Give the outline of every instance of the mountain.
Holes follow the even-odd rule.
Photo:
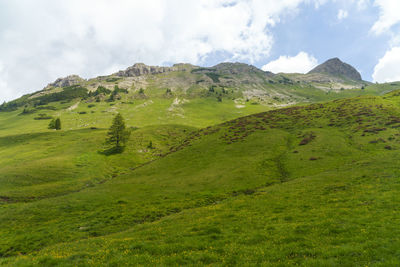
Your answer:
[[[348,266],[361,265],[398,266],[399,228],[395,222],[400,220],[399,204],[400,116],[400,83],[372,84],[326,73],[292,74],[265,72],[251,65],[225,62],[211,67],[201,67],[188,64],[176,64],[168,68],[137,64],[114,74],[87,79],[74,76],[58,79],[41,90],[0,105],[0,266],[174,266],[178,265],[281,266]],[[111,122],[118,112],[122,115],[131,134],[127,145],[117,153],[104,143]],[[54,118],[60,118],[62,130],[47,129]]]
[[[23,106],[29,107],[43,105],[50,102],[63,100],[68,101],[78,97],[85,98],[86,103],[96,100],[103,100],[108,97],[102,92],[96,91],[100,88],[105,88],[112,91],[117,87],[130,95],[131,99],[173,98],[184,99],[203,99],[208,98],[232,100],[240,107],[246,102],[262,105],[267,108],[276,108],[295,104],[327,100],[353,95],[365,94],[363,90],[369,83],[363,81],[357,75],[351,75],[346,63],[338,63],[339,59],[333,59],[321,65],[308,74],[275,74],[263,71],[253,66],[242,63],[231,63],[227,62],[218,64],[212,67],[201,67],[188,64],[176,64],[170,67],[148,66],[142,63],[137,63],[130,67],[110,75],[97,77],[86,80],[76,75],[71,75],[64,78],[60,78],[49,84],[42,90],[29,94],[0,106],[0,111],[14,110]],[[357,76],[354,80],[348,77]]]
[[[356,81],[362,81],[361,75],[360,74],[355,68],[348,64],[343,62],[338,58],[332,58],[314,68],[307,74],[319,73],[324,74],[328,74],[333,76],[337,76],[341,77],[342,76],[348,79]]]

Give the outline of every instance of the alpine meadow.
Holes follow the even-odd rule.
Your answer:
[[[204,61],[209,57],[234,59],[235,63],[200,64],[195,60],[175,64],[163,59],[161,67],[132,62],[126,69],[116,71],[114,65],[108,74],[89,78],[67,74],[39,90],[16,96],[0,105],[0,266],[400,266],[400,82],[394,79],[377,82],[382,70],[399,70],[400,62],[387,69],[383,64],[394,56],[381,59],[375,68],[372,82],[367,80],[367,66],[360,71],[335,55],[323,58],[320,65],[312,57],[306,71],[280,71],[273,66],[293,68],[301,64],[286,57],[261,67],[259,61],[245,60],[238,51],[218,47],[204,55]],[[283,35],[275,34],[277,43],[287,31],[278,26],[297,16],[305,8],[318,13],[333,5],[345,4],[339,1],[317,4],[312,1],[292,1],[297,9],[280,20],[273,12],[261,33],[265,35],[278,28]],[[122,26],[117,18],[115,23],[97,20],[92,32],[75,32],[68,37],[86,38],[101,25]],[[103,46],[104,56],[123,61],[123,42],[132,37],[125,35],[117,48],[109,56]],[[225,30],[221,35],[201,39],[213,44],[233,31],[232,26],[217,24]],[[211,1],[206,7],[216,5],[224,10],[231,10],[244,1],[226,1],[217,5]],[[12,74],[0,53],[0,87],[13,84],[1,81],[2,73]],[[54,41],[47,51],[57,58],[56,50],[68,43]],[[349,1],[363,12],[360,2],[380,8],[378,1]],[[162,37],[161,29],[144,26],[155,40]],[[89,54],[111,40],[102,40],[83,50]],[[333,18],[338,20],[355,19],[344,11]],[[188,26],[182,33],[182,43],[189,28],[193,35],[202,29]],[[71,52],[71,58],[86,68],[92,68]],[[0,38],[0,46],[15,37],[11,34]],[[240,20],[247,9],[239,9],[233,21]],[[59,67],[67,61],[52,61],[55,74]],[[150,38],[143,29],[135,38]],[[207,47],[193,44],[192,50],[203,51]],[[212,12],[193,19],[214,18]],[[169,29],[172,40],[180,28]],[[294,33],[288,40],[304,40]],[[249,26],[241,38],[256,29]],[[185,52],[172,49],[164,52],[170,54]],[[157,46],[154,40],[144,50]],[[128,11],[128,3],[117,0]],[[279,1],[270,1],[271,6],[277,7]],[[231,41],[249,54],[238,42]],[[344,56],[358,51],[349,49]],[[162,11],[154,9],[155,13],[162,17]],[[31,73],[19,79],[30,79]],[[143,5],[138,10],[148,11]]]

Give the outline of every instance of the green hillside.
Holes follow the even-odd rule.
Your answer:
[[[244,108],[236,108],[235,99],[223,98],[221,103],[211,96],[194,97],[182,105],[184,116],[173,116],[165,111],[177,97],[154,96],[140,99],[135,90],[120,94],[121,99],[110,103],[102,100],[90,108],[83,98],[74,109],[67,110],[77,99],[69,103],[53,102],[45,104],[56,107],[42,113],[61,117],[64,126],[62,131],[46,130],[48,120],[34,120],[39,111],[21,115],[24,105],[14,111],[0,112],[1,159],[0,190],[0,264],[12,266],[159,265],[264,265],[283,266],[295,264],[309,266],[393,266],[399,263],[400,188],[398,163],[400,158],[400,92],[396,91],[380,96],[363,96],[273,110],[267,105],[245,101]],[[101,152],[104,138],[112,117],[117,111],[122,113],[133,130],[130,142],[123,153],[108,156]],[[370,85],[364,89],[354,89],[357,94],[378,94],[398,88],[397,84]],[[345,96],[352,93],[351,89],[338,91]],[[149,141],[153,142],[155,149],[146,148]],[[30,102],[26,108],[39,108]],[[127,101],[132,94],[133,104]]]

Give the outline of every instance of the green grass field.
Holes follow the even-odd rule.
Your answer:
[[[218,102],[213,98],[198,98],[174,106],[173,112],[166,112],[175,100],[160,98],[136,100],[132,104],[122,100],[113,104],[101,102],[92,107],[82,102],[73,110],[65,109],[75,103],[53,103],[56,109],[42,113],[61,117],[63,131],[46,130],[48,120],[33,120],[37,114],[19,115],[22,111],[0,112],[0,170],[0,264],[7,266],[52,266],[195,265],[348,266],[397,266],[400,262],[400,208],[400,171],[398,167],[400,156],[400,93],[395,91],[381,96],[363,96],[268,111],[269,107],[246,102],[244,108],[237,108],[233,100]],[[124,153],[108,156],[103,154],[106,131],[115,112],[121,112],[129,127],[135,127]],[[384,92],[387,88],[371,85],[373,92]],[[146,147],[152,141],[154,149]]]

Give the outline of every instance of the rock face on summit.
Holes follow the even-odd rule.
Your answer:
[[[225,62],[216,65],[211,68],[216,70],[224,74],[232,74],[234,75],[242,73],[251,73],[272,74],[269,72],[265,72],[251,65],[246,64],[237,62],[233,63],[229,62]]]
[[[45,89],[47,88],[56,87],[65,87],[79,84],[85,80],[77,75],[70,75],[68,76],[63,78],[59,78],[55,81],[54,82],[47,85]]]
[[[341,61],[340,59],[336,58],[332,58],[323,63],[324,64],[319,65],[310,71],[309,74],[314,73],[318,73],[329,74],[335,76],[343,76],[352,80],[361,81],[362,79],[360,74],[355,68],[348,64]]]
[[[137,63],[130,67],[129,67],[125,70],[117,72],[116,75],[122,77],[132,77],[139,76],[147,74],[155,74],[173,71],[177,69],[173,67],[170,67],[149,66],[142,63]]]

